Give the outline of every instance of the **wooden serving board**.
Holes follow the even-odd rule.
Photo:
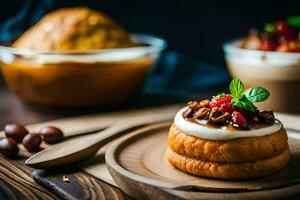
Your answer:
[[[167,199],[171,198],[204,199],[278,199],[284,199],[299,197],[300,193],[300,136],[296,133],[289,133],[289,143],[292,156],[289,165],[284,169],[270,176],[264,178],[234,181],[212,179],[193,176],[176,169],[169,164],[165,157],[165,152],[167,145],[167,134],[170,124],[164,123],[150,126],[136,131],[124,137],[113,144],[108,149],[106,155],[106,160],[108,168],[114,179],[121,189],[131,196],[141,199]]]

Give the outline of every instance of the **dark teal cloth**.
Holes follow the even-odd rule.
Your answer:
[[[16,14],[12,16],[4,22],[0,24],[0,42],[5,42],[13,40],[16,38],[23,32],[34,24],[38,22],[51,8],[53,8],[55,1],[53,0],[26,0],[25,2],[24,0],[20,10]]]
[[[203,62],[195,60],[189,57],[188,57],[176,52],[170,51],[162,54],[157,64],[153,68],[150,72],[143,91],[144,94],[165,95],[175,96],[182,97],[189,97],[191,98],[199,96],[204,92],[209,93],[226,90],[226,86],[230,79],[229,75],[226,69],[222,67],[216,66]]]

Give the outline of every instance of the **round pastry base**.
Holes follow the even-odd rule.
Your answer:
[[[264,160],[278,155],[286,149],[288,145],[287,141],[288,137],[285,129],[283,128],[269,135],[264,136],[250,137],[238,138],[227,140],[210,140],[197,137],[187,134],[176,127],[173,123],[169,131],[168,142],[169,146],[172,150],[178,154],[189,158],[193,158],[197,160],[208,161],[219,163],[237,163],[252,162],[260,160]],[[256,169],[258,167],[257,165],[255,170],[260,170]]]
[[[123,137],[110,146],[106,154],[106,162],[109,170],[115,181],[121,189],[131,196],[137,199],[220,199],[242,199],[288,199],[291,197],[296,197],[300,195],[300,159],[300,136],[294,133],[288,133],[291,155],[291,159],[288,165],[283,169],[271,175],[262,178],[238,180],[223,180],[200,177],[189,174],[177,169],[170,164],[166,158],[166,151],[168,144],[168,131],[171,123],[150,126],[136,131]]]
[[[290,159],[290,154],[288,146],[283,152],[277,155],[267,159],[252,162],[234,163],[223,163],[211,162],[203,161],[187,157],[179,154],[175,152],[170,148],[167,149],[166,153],[168,161],[174,166],[179,169],[188,173],[200,176],[215,178],[226,179],[241,179],[263,177],[269,175],[281,169],[286,166]]]

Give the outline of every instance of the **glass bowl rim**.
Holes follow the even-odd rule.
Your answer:
[[[241,38],[237,38],[229,40],[223,44],[223,50],[227,55],[227,53],[232,54],[248,54],[260,56],[261,55],[268,55],[268,57],[279,57],[290,57],[288,58],[295,57],[300,58],[300,52],[284,52],[272,51],[268,51],[249,49],[241,48],[236,45],[241,42],[244,39],[240,37]]]
[[[130,38],[136,41],[146,44],[147,46],[128,47],[122,48],[99,49],[83,50],[52,50],[44,51],[31,49],[27,49],[17,48],[1,45],[0,46],[0,54],[3,53],[7,53],[19,55],[37,55],[41,54],[50,55],[85,55],[94,54],[114,52],[130,50],[140,50],[147,49],[156,51],[160,51],[164,50],[167,46],[167,42],[162,38],[161,37],[150,34],[136,33],[130,33]]]

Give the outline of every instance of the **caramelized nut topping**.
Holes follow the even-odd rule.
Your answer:
[[[272,124],[276,121],[275,120],[274,114],[272,110],[267,110],[265,111],[261,111],[259,114],[259,119],[263,122],[268,124]]]
[[[188,106],[190,109],[197,110],[201,108],[197,101],[190,101],[189,103],[188,101]]]
[[[192,118],[194,113],[194,110],[193,110],[189,108],[183,112],[183,117],[186,118]]]
[[[209,108],[210,99],[209,101],[209,99],[205,99],[201,101],[200,100],[199,104],[201,108]]]
[[[212,109],[212,111],[210,113],[209,117],[209,121],[215,123],[220,123],[224,122],[229,119],[230,119],[231,116],[229,112],[225,112],[225,113],[217,109]]]
[[[209,117],[211,109],[207,108],[201,108],[193,115],[198,119],[203,119],[207,120]]]
[[[201,120],[206,120],[205,124],[206,123],[215,124],[213,125],[223,126],[231,123],[231,127],[248,130],[255,126],[255,124],[267,124],[271,125],[275,122],[275,118],[272,110],[268,110],[260,112],[255,106],[254,110],[250,110],[244,107],[238,107],[232,103],[232,94],[224,94],[223,96],[215,97],[211,100],[207,99],[202,100],[198,102],[196,101],[192,101],[188,102],[188,108],[184,111],[182,115],[185,119],[194,121]]]

